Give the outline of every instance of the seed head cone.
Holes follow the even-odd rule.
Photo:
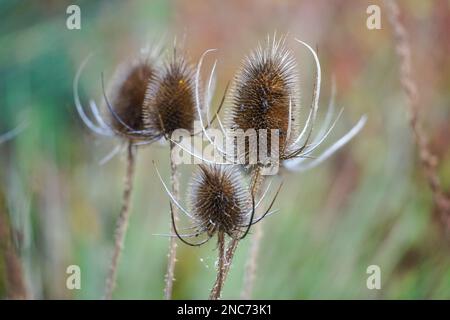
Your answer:
[[[150,83],[146,94],[143,113],[145,128],[154,135],[160,137],[169,136],[177,129],[184,129],[192,132],[196,118],[194,74],[193,70],[182,55],[175,53],[173,59],[165,65],[161,73],[157,75],[156,81]]]
[[[247,214],[251,208],[249,203],[250,195],[248,189],[242,185],[242,177],[234,166],[206,165],[199,165],[198,168],[191,181],[190,202],[191,211],[200,222],[202,229],[206,230],[210,236],[216,232],[224,232],[230,236],[234,236],[239,232],[239,228],[245,224],[247,219]]]

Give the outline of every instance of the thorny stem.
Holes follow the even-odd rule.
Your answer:
[[[250,250],[248,258],[246,264],[244,273],[243,288],[241,294],[241,298],[246,300],[251,299],[252,292],[253,290],[256,277],[257,266],[261,243],[263,236],[263,225],[261,221],[255,225],[253,235],[251,239]],[[255,173],[253,177],[253,181],[252,186],[254,194],[257,195],[261,189],[261,186],[263,183],[264,178],[261,174],[259,168]]]
[[[216,280],[216,284],[211,291],[210,298],[210,300],[216,300],[220,299],[223,286],[224,285],[226,268],[227,263],[225,261],[226,257],[225,256],[225,237],[223,232],[219,232],[218,235],[218,268]]]
[[[165,278],[164,298],[169,301],[172,297],[174,278],[175,272],[176,256],[177,242],[175,237],[171,237],[169,247],[168,260],[167,269]],[[179,200],[179,175],[177,166],[173,160],[172,152],[175,145],[173,142],[170,142],[170,152],[171,174],[171,179],[172,193],[175,199]],[[178,210],[177,206],[173,206],[173,218],[176,224],[178,218]],[[171,223],[170,229],[172,235],[175,231],[173,230],[173,226]]]
[[[412,74],[411,51],[408,38],[408,33],[400,19],[400,11],[396,1],[391,0],[383,2],[388,12],[390,22],[392,26],[396,52],[400,63],[400,78],[401,84],[406,95],[411,127],[413,131],[415,141],[418,147],[420,161],[430,188],[432,192],[435,205],[447,229],[450,229],[450,197],[442,188],[441,182],[436,170],[438,163],[436,156],[430,151],[428,143],[428,139],[420,121],[419,114],[419,96],[417,86]]]
[[[125,237],[128,225],[130,213],[130,200],[132,191],[135,162],[134,148],[131,139],[128,143],[127,154],[127,168],[124,183],[124,187],[121,211],[116,224],[115,237],[115,243],[113,255],[106,281],[106,285],[104,299],[108,300],[112,298],[112,294],[114,290],[116,282],[118,263],[122,249],[123,251]]]
[[[230,242],[226,251],[225,254],[224,264],[222,274],[220,279],[217,277],[210,294],[210,299],[212,299],[212,297],[218,297],[217,299],[220,297],[222,289],[228,274],[231,264],[233,258],[238,244],[239,243],[239,239],[235,239],[233,238]]]

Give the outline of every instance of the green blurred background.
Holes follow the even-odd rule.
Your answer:
[[[317,47],[322,64],[322,107],[326,106],[333,74],[338,85],[337,105],[346,107],[343,119],[331,139],[336,139],[363,114],[369,115],[368,123],[356,139],[320,167],[305,173],[284,175],[285,184],[275,206],[282,211],[264,221],[265,234],[258,269],[254,297],[269,299],[349,299],[450,298],[450,254],[449,238],[434,211],[430,192],[420,169],[398,76],[398,67],[387,17],[382,8],[382,30],[367,30],[366,7],[378,1],[285,1],[281,0],[223,1],[1,1],[0,5],[0,132],[5,132],[26,120],[30,126],[15,139],[0,146],[0,181],[5,197],[5,207],[13,228],[13,242],[22,261],[28,292],[35,299],[96,299],[102,296],[105,277],[112,249],[114,225],[120,206],[125,163],[123,154],[100,167],[99,160],[115,146],[117,141],[94,136],[78,118],[73,102],[72,82],[78,66],[91,51],[97,53],[81,79],[83,102],[91,97],[101,102],[100,71],[110,77],[117,64],[138,52],[140,48],[165,35],[169,48],[174,37],[186,37],[186,48],[194,63],[207,48],[218,48],[218,79],[216,99],[237,70],[244,55],[276,30],[280,34],[288,33],[288,41],[299,62],[303,107],[310,103],[313,74],[313,61],[306,51],[291,40],[297,37]],[[156,159],[165,179],[169,179],[168,147],[154,145],[139,149],[131,220],[121,261],[114,298],[162,299],[169,238],[153,235],[167,232],[169,227],[168,200],[157,179],[150,160]],[[415,74],[420,90],[421,115],[433,149],[440,161],[439,173],[447,190],[450,184],[450,40],[450,1],[415,1],[400,1],[405,24],[410,32]],[[196,299],[207,298],[215,276],[216,244],[212,241],[200,249],[179,244],[174,298]],[[224,298],[239,298],[251,235],[240,244],[224,293]],[[69,291],[66,287],[66,267],[73,264],[81,266],[82,289]],[[381,267],[382,290],[368,290],[366,268],[373,263]],[[66,8],[73,2],[81,7],[81,30],[68,30]],[[0,297],[6,297],[5,264],[0,258]],[[182,188],[184,193],[192,166],[185,166],[183,170]]]

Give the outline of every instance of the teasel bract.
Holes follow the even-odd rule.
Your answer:
[[[367,120],[367,115],[362,116],[352,128],[329,147],[317,156],[313,155],[314,151],[323,144],[335,127],[345,108],[341,108],[333,122],[332,119],[335,107],[335,97],[336,91],[334,79],[333,78],[331,96],[325,118],[317,133],[313,138],[313,131],[317,124],[317,114],[319,106],[319,101],[321,85],[321,68],[319,58],[313,48],[301,40],[295,39],[295,41],[304,46],[309,50],[313,57],[316,65],[316,76],[310,109],[307,119],[300,134],[291,141],[287,149],[287,153],[282,157],[283,163],[283,167],[292,171],[305,171],[313,168],[320,164],[327,159],[346,144],[362,130]]]
[[[190,189],[188,193],[188,209],[185,209],[172,193],[164,182],[155,164],[156,173],[170,198],[171,215],[174,234],[169,236],[176,237],[189,246],[200,246],[209,241],[213,236],[217,235],[218,245],[218,270],[216,280],[210,295],[210,299],[216,299],[220,298],[228,267],[232,261],[234,250],[226,250],[225,235],[237,242],[248,236],[251,226],[278,211],[271,210],[281,188],[281,184],[267,209],[257,217],[255,212],[269,191],[269,187],[256,203],[253,189],[245,184],[244,179],[237,166],[229,165],[216,165],[202,164],[197,166],[190,182]],[[178,230],[177,223],[173,214],[174,205],[179,208],[193,225],[184,229],[192,231],[188,234],[181,234]],[[186,239],[191,238],[197,239],[202,237],[206,238],[195,242]]]

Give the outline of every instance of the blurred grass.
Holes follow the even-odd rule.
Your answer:
[[[83,76],[83,98],[92,97],[100,101],[99,72],[104,70],[106,76],[111,75],[116,64],[150,41],[166,33],[169,44],[174,35],[187,37],[186,46],[194,62],[204,49],[219,47],[218,87],[219,93],[236,70],[243,55],[276,29],[318,45],[323,71],[323,107],[329,94],[331,74],[335,74],[338,86],[338,105],[346,107],[344,119],[336,132],[344,132],[361,114],[368,113],[369,121],[361,134],[348,146],[320,168],[298,175],[284,174],[285,185],[277,203],[280,213],[264,221],[265,235],[254,298],[280,299],[315,298],[450,298],[450,263],[448,242],[433,214],[429,191],[418,166],[397,76],[397,67],[387,23],[383,20],[383,31],[370,31],[365,28],[367,2],[351,3],[338,0],[332,5],[325,1],[226,1],[160,1],[78,1],[82,14],[82,31],[68,31],[65,26],[67,1],[28,2],[24,5],[14,1],[1,1],[0,70],[0,132],[6,131],[27,118],[31,126],[14,140],[0,147],[0,178],[8,199],[8,210],[18,235],[16,241],[24,264],[27,283],[34,298],[66,298],[95,299],[101,296],[112,246],[113,229],[120,204],[124,162],[120,156],[101,167],[97,161],[112,148],[115,142],[92,135],[78,117],[73,106],[72,81],[79,64],[92,51],[97,52],[92,65]],[[168,200],[155,176],[150,160],[156,160],[164,176],[168,180],[167,148],[154,145],[139,151],[132,216],[120,267],[115,298],[161,299],[169,239],[152,234],[168,232]],[[434,41],[450,24],[448,0],[426,5],[421,1],[403,1],[402,5],[408,15],[424,106],[427,129],[442,161],[441,174],[445,186],[450,186],[449,136],[448,132],[450,95],[448,91],[450,63],[448,41]],[[214,280],[215,242],[200,248],[180,247],[176,273],[175,298],[205,299]],[[239,297],[249,239],[241,243],[224,292],[224,298]],[[313,62],[306,53],[293,47],[300,66],[303,105],[309,104]],[[65,268],[71,264],[80,265],[82,272],[82,290],[68,291],[65,286]],[[366,289],[366,267],[371,264],[380,265],[382,272],[382,291]],[[183,187],[187,182],[191,169],[188,165],[183,171]],[[5,279],[0,276],[0,297],[5,296]],[[426,59],[433,46],[433,59]]]

